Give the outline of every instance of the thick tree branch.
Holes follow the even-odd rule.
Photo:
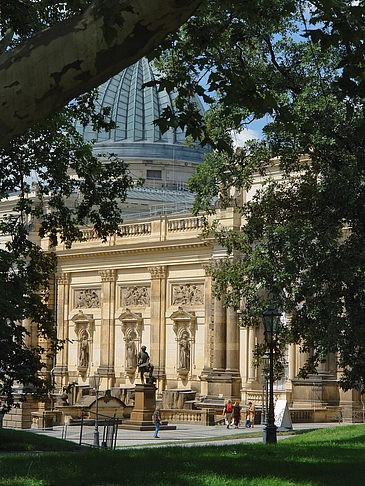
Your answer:
[[[155,48],[167,34],[174,31],[190,17],[202,0],[102,0],[95,0],[84,14],[75,16],[35,35],[18,47],[0,55],[0,147],[4,146],[11,138],[22,133],[35,122],[46,117],[80,94],[99,85]]]

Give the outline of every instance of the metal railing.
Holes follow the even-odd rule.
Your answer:
[[[78,444],[81,446],[95,447],[94,442],[94,430],[95,420],[97,420],[98,427],[102,432],[102,438],[100,447],[113,450],[116,448],[117,439],[118,425],[122,423],[122,419],[108,416],[99,413],[96,417],[96,413],[91,411],[82,411],[81,419],[72,421],[72,424],[65,425],[63,426],[61,438],[66,440],[70,430],[75,426],[79,426],[80,428],[78,440]]]

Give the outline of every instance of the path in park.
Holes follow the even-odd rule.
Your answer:
[[[118,431],[116,445],[117,449],[149,447],[184,446],[197,446],[234,444],[244,442],[262,442],[262,425],[258,425],[250,429],[244,428],[232,428],[228,429],[224,426],[211,426],[213,427],[185,424],[177,424],[175,430],[160,431],[160,439],[154,439],[152,431],[136,431],[120,429]],[[59,438],[65,438],[68,440],[79,443],[80,433],[80,426],[67,426],[67,428],[59,427],[55,427],[50,430],[41,430],[31,429],[30,431],[37,434],[42,434]],[[313,429],[339,426],[343,425],[336,423],[305,423],[293,425],[293,430]],[[82,443],[86,445],[93,445],[94,427],[88,426],[83,428],[83,436]],[[102,425],[99,429],[101,443],[103,435],[103,428]],[[288,436],[278,435],[278,440],[289,437]],[[256,437],[248,437],[254,433]]]

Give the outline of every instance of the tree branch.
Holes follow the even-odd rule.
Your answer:
[[[168,33],[175,31],[191,16],[202,0],[187,0],[183,2],[175,0],[95,0],[84,14],[78,15],[36,34],[19,46],[2,54],[0,58],[0,147],[4,146],[11,138],[22,133],[35,122],[46,117],[80,94],[101,84],[154,49]]]

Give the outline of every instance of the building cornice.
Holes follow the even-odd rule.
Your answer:
[[[59,261],[62,260],[80,258],[84,257],[93,258],[112,256],[118,255],[137,254],[167,251],[186,250],[201,248],[213,248],[212,242],[208,241],[192,242],[185,242],[184,243],[180,242],[175,242],[160,244],[145,246],[147,245],[134,246],[132,249],[128,244],[128,247],[117,247],[95,248],[90,247],[56,251],[56,255]]]

